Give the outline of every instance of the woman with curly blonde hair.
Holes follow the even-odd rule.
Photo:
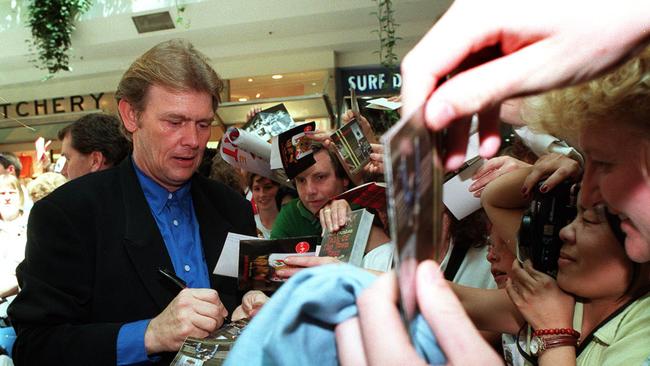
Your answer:
[[[620,227],[626,235],[625,244],[626,250],[631,259],[641,263],[650,261],[650,47],[612,73],[593,81],[569,88],[548,93],[542,96],[528,99],[523,118],[532,126],[577,142],[586,156],[582,186],[582,204],[586,207],[592,207],[605,202],[609,211],[621,219]]]
[[[33,180],[27,184],[27,190],[31,198],[34,203],[43,198],[60,186],[67,182],[67,179],[61,174],[54,172],[45,172],[37,177]]]

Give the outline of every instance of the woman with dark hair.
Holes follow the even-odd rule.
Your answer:
[[[521,354],[538,357],[539,365],[562,364],[640,364],[646,356],[650,329],[646,326],[650,322],[648,266],[635,263],[626,256],[622,235],[617,235],[618,225],[610,221],[603,205],[587,208],[579,205],[576,218],[559,232],[562,243],[558,264],[557,280],[537,270],[527,260],[523,265],[513,264],[506,287],[507,295],[502,291],[478,291],[455,288],[463,304],[479,329],[519,334],[525,345],[526,333],[524,325],[529,324],[532,328],[529,342]],[[517,241],[516,236],[524,209],[529,206],[528,200],[520,193],[522,186],[529,176],[540,177],[544,169],[531,168],[522,168],[502,176],[489,184],[482,195],[484,207],[494,225],[494,230],[514,252]],[[551,166],[546,159],[535,166]]]
[[[252,200],[257,209],[254,217],[259,237],[266,239],[270,239],[271,232],[281,206],[278,203],[277,199],[280,188],[280,184],[270,179],[250,172],[247,176],[247,184],[249,189],[252,193]]]

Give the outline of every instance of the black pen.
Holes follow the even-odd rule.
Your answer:
[[[187,288],[187,285],[184,280],[183,280],[176,275],[176,274],[164,267],[158,267],[158,272],[171,281],[181,289],[181,290]]]

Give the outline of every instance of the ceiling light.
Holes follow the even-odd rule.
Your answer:
[[[311,84],[312,86],[316,86],[317,85],[316,82],[312,82]]]
[[[277,79],[282,79],[283,77],[283,75],[279,74],[275,74],[277,75],[274,75],[273,74],[272,79],[279,80]]]
[[[261,94],[262,93],[257,93],[255,96],[256,98],[260,98]]]
[[[247,101],[248,99],[244,97],[240,98],[239,97],[238,101],[243,102]]]
[[[253,82],[254,80],[252,78],[248,78],[248,82]]]

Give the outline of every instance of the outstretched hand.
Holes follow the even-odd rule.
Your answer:
[[[536,94],[554,88],[577,84],[597,77],[639,50],[647,41],[648,20],[646,15],[638,10],[648,5],[644,0],[632,0],[620,5],[603,1],[576,0],[571,2],[552,0],[540,3],[513,0],[497,1],[482,1],[456,0],[446,13],[408,54],[402,62],[403,95],[405,115],[424,105],[424,117],[430,129],[439,130],[464,117],[479,113],[480,124],[481,156],[490,157],[496,153],[500,140],[498,132],[498,107],[501,102],[512,97]],[[502,55],[455,75],[440,86],[441,80],[454,71],[475,52],[497,45]],[[583,15],[588,8],[590,22],[576,22],[576,17]],[[463,135],[457,133],[458,139],[448,143],[463,146]],[[599,43],[591,42],[598,35]]]
[[[502,365],[501,359],[483,338],[468,317],[459,301],[445,280],[437,264],[432,261],[423,261],[417,268],[416,290],[418,303],[424,317],[434,333],[450,365],[478,364],[491,365]],[[370,365],[424,365],[410,342],[409,337],[401,319],[397,306],[398,293],[394,271],[377,278],[372,286],[363,292],[357,302],[359,310],[359,322],[362,335],[366,359]]]
[[[469,186],[469,191],[474,193],[474,197],[480,197],[483,190],[487,184],[502,175],[523,167],[529,167],[529,164],[509,156],[500,156],[488,160],[478,169],[477,169],[472,178],[475,181]]]

